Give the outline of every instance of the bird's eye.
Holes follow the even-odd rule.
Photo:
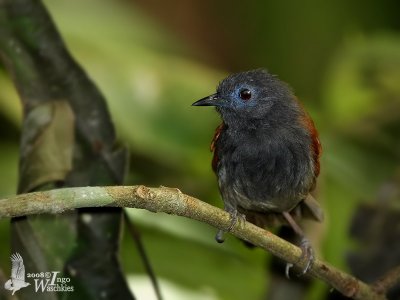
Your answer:
[[[240,90],[239,95],[241,99],[246,101],[250,100],[251,96],[251,91],[248,89],[245,88]]]

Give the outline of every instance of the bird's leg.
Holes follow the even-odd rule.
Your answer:
[[[305,275],[312,265],[312,264],[315,259],[314,251],[309,240],[305,237],[304,233],[300,226],[299,226],[288,212],[283,212],[282,214],[291,227],[295,232],[297,234],[301,237],[301,240],[300,247],[302,251],[302,254],[299,260],[299,261],[305,259],[306,261],[306,265],[302,271],[301,275]],[[286,264],[286,269],[285,273],[287,278],[289,278],[289,271],[293,264],[289,263]]]
[[[227,232],[231,231],[237,222],[241,225],[243,225],[246,220],[245,215],[242,214],[238,212],[236,205],[227,205],[225,204],[224,210],[230,214],[230,224],[227,229],[223,230],[223,229],[218,230],[217,234],[216,234],[215,238],[218,243],[223,243],[225,239],[224,237],[224,233]]]

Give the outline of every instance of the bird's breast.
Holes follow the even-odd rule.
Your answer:
[[[310,190],[314,179],[312,168],[312,163],[309,153],[310,145],[300,142],[308,140],[303,138],[289,138],[290,143],[285,135],[277,135],[254,133],[240,133],[221,132],[215,147],[216,154],[218,158],[217,173],[221,193],[224,201],[232,201],[246,209],[264,211],[286,211],[297,205]]]

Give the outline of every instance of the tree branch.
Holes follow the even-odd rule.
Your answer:
[[[0,218],[47,213],[61,213],[68,210],[85,207],[125,207],[145,209],[154,212],[162,212],[182,216],[203,222],[220,229],[227,229],[230,224],[229,214],[222,210],[190,196],[183,194],[177,189],[164,187],[156,188],[151,188],[143,186],[114,186],[110,187],[93,187],[67,188],[19,195],[0,200]],[[384,295],[365,283],[317,258],[308,274],[325,282],[346,296],[354,299],[369,300],[386,299]],[[231,231],[233,235],[264,249],[283,260],[303,268],[304,261],[300,260],[302,250],[269,232],[248,222],[243,224],[236,224]]]

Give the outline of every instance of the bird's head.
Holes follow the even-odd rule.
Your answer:
[[[216,93],[201,99],[192,104],[194,106],[215,106],[226,124],[243,120],[252,121],[250,120],[265,119],[270,118],[272,109],[275,113],[281,110],[284,111],[286,107],[292,105],[294,95],[288,85],[281,81],[275,76],[263,69],[257,69],[255,70],[233,74],[221,81],[217,89]]]

